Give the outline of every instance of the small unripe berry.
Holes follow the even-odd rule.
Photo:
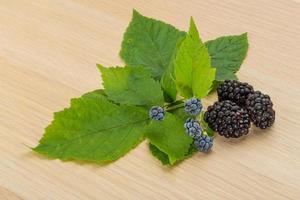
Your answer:
[[[186,101],[184,106],[184,110],[191,115],[197,115],[201,112],[202,108],[203,107],[200,99],[194,97]]]
[[[191,118],[188,118],[185,123],[184,126],[186,132],[190,137],[195,138],[197,136],[202,134],[202,130],[199,122],[198,121]]]
[[[165,113],[163,108],[159,106],[153,106],[149,111],[149,117],[152,119],[160,121],[164,119]]]
[[[194,138],[194,143],[195,147],[199,150],[197,151],[205,152],[209,151],[212,148],[213,144],[213,138],[208,136],[209,135],[205,135],[203,134],[199,136]]]

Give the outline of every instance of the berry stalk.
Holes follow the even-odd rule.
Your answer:
[[[172,105],[168,105],[166,109],[166,111],[176,110],[177,109],[185,107],[184,106],[184,101],[183,103]]]

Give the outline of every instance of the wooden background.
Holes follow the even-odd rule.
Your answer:
[[[255,0],[251,1],[229,0],[153,0],[149,1],[117,0],[0,0],[0,184],[0,199],[52,200],[123,199],[218,199],[223,200],[260,199],[300,199],[300,26],[300,0]],[[267,131],[253,129],[250,135],[241,140],[227,140],[217,136],[213,151],[207,155],[200,153],[173,168],[164,167],[148,153],[147,141],[143,143],[127,155],[116,162],[105,167],[93,164],[84,164],[47,159],[31,152],[25,145],[35,146],[42,135],[44,127],[52,120],[52,113],[68,106],[70,98],[79,96],[88,91],[101,87],[101,80],[95,64],[100,63],[107,66],[122,64],[118,54],[123,33],[131,18],[132,8],[136,8],[142,14],[166,21],[183,30],[187,30],[189,17],[193,16],[204,40],[212,39],[218,36],[248,32],[250,47],[247,58],[238,74],[241,80],[250,82],[257,88],[269,94],[274,102],[277,116],[275,125]],[[209,103],[215,100],[214,96]]]

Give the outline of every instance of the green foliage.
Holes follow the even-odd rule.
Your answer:
[[[117,103],[125,104],[130,105],[145,105],[149,106],[154,105],[160,105],[164,103],[163,93],[160,86],[159,82],[158,82],[151,78],[150,73],[141,67],[133,67],[125,66],[127,67],[106,68],[100,65],[98,65],[102,75],[103,84],[105,88],[105,92],[110,100],[112,100]]]
[[[174,53],[177,42],[181,37],[184,37],[185,33],[178,30],[174,27],[161,21],[150,18],[143,16],[134,9],[132,19],[130,23],[125,32],[120,53],[121,58],[124,60],[127,65],[134,66],[142,66],[146,68],[150,71],[152,75],[155,79],[160,80],[162,76],[168,67],[171,61],[171,59]]]
[[[144,128],[148,119],[147,110],[133,106],[119,105],[114,104],[108,101],[101,91],[98,90],[76,99],[72,99],[70,107],[54,114],[54,119],[50,125],[46,128],[45,133],[38,146],[32,150],[46,155],[52,158],[58,158],[64,160],[70,160],[75,159],[89,161],[105,162],[115,160],[126,154],[128,151],[140,143],[144,138]]]
[[[217,70],[216,76],[216,80],[221,81],[228,79],[237,79],[235,73],[239,70],[242,63],[246,56],[248,48],[248,44],[247,33],[243,33],[245,34],[230,36],[226,36],[220,37],[214,40],[208,41],[205,44],[207,47],[212,60],[212,66],[216,68]]]
[[[173,62],[175,58],[182,41],[183,41],[184,38],[183,37],[178,40],[177,45],[174,52],[173,56],[170,63],[168,67],[164,73],[161,79],[161,85],[164,91],[165,100],[168,102],[172,102],[176,100],[177,91],[176,87],[174,71],[174,62]]]
[[[149,147],[150,151],[154,157],[155,157],[164,165],[171,165],[169,158],[167,154],[161,151],[154,145],[150,143],[149,142]],[[190,157],[195,153],[197,152],[197,150],[193,143],[192,143],[189,148],[187,153],[182,160],[178,160],[172,165],[176,164],[181,161]]]
[[[142,66],[149,70],[154,78],[161,81],[161,85],[164,91],[164,97],[167,102],[175,101],[177,92],[173,77],[173,58],[177,50],[176,45],[185,37],[185,32],[180,31],[171,25],[158,20],[157,20],[143,16],[134,9],[132,19],[124,35],[120,55],[127,65],[134,66]]]
[[[215,69],[211,67],[211,61],[206,47],[201,40],[193,19],[191,17],[189,33],[183,41],[179,49],[176,57],[174,62],[175,70],[175,81],[179,92],[183,97],[190,98],[194,96],[201,98],[205,97],[209,92],[212,86],[213,82],[215,78]]]
[[[180,120],[174,115],[170,113],[166,113],[165,119],[162,121],[151,121],[147,130],[146,136],[150,141],[154,145],[160,150],[166,154],[167,154],[169,158],[170,164],[174,164],[175,162],[184,158],[188,151],[189,147],[192,142],[192,138],[185,133],[183,125],[184,121]]]
[[[161,151],[154,145],[150,143],[149,142],[149,147],[150,151],[154,157],[155,157],[159,160],[160,160],[163,165],[170,165],[170,163],[169,158],[167,154]]]

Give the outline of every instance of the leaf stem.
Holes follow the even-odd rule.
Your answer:
[[[173,106],[167,107],[166,111],[170,111],[173,110],[184,107],[185,102],[184,104],[184,102]]]

